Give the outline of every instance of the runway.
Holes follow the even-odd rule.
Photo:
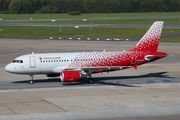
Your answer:
[[[73,120],[108,119],[138,120],[161,119],[165,120],[172,119],[180,119],[180,97],[179,93],[180,87],[179,79],[180,81],[179,68],[180,62],[179,43],[161,43],[159,47],[159,51],[163,51],[168,53],[167,57],[158,61],[140,66],[136,70],[132,68],[125,70],[107,73],[93,75],[96,81],[96,84],[92,85],[76,83],[61,83],[58,78],[49,79],[44,75],[35,76],[35,85],[28,85],[29,76],[23,75],[16,75],[7,73],[4,69],[5,65],[10,62],[16,57],[23,54],[27,54],[33,52],[57,52],[80,51],[100,51],[105,49],[108,50],[129,50],[137,43],[133,42],[125,42],[121,41],[117,42],[111,41],[59,41],[43,40],[19,39],[21,40],[13,39],[0,39],[0,56],[1,54],[0,62],[0,119],[19,119],[29,119],[33,120],[38,119],[62,119]]]

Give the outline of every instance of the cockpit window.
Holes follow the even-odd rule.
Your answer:
[[[13,60],[12,64],[13,63],[23,63],[23,60]]]

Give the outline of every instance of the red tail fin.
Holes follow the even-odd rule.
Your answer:
[[[156,52],[158,48],[159,43],[162,30],[163,26],[163,23],[165,22],[161,21],[158,21],[154,22],[147,32],[145,34],[133,49],[130,50],[133,51],[149,51]]]

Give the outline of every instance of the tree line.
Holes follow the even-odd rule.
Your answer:
[[[137,12],[175,12],[180,11],[180,0],[0,0],[0,13],[17,14],[38,13],[68,13],[72,11],[78,11],[82,13],[116,13]]]

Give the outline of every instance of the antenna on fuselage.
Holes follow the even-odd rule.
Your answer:
[[[104,48],[103,52],[107,51],[105,50]]]
[[[34,54],[34,51],[31,53]]]

